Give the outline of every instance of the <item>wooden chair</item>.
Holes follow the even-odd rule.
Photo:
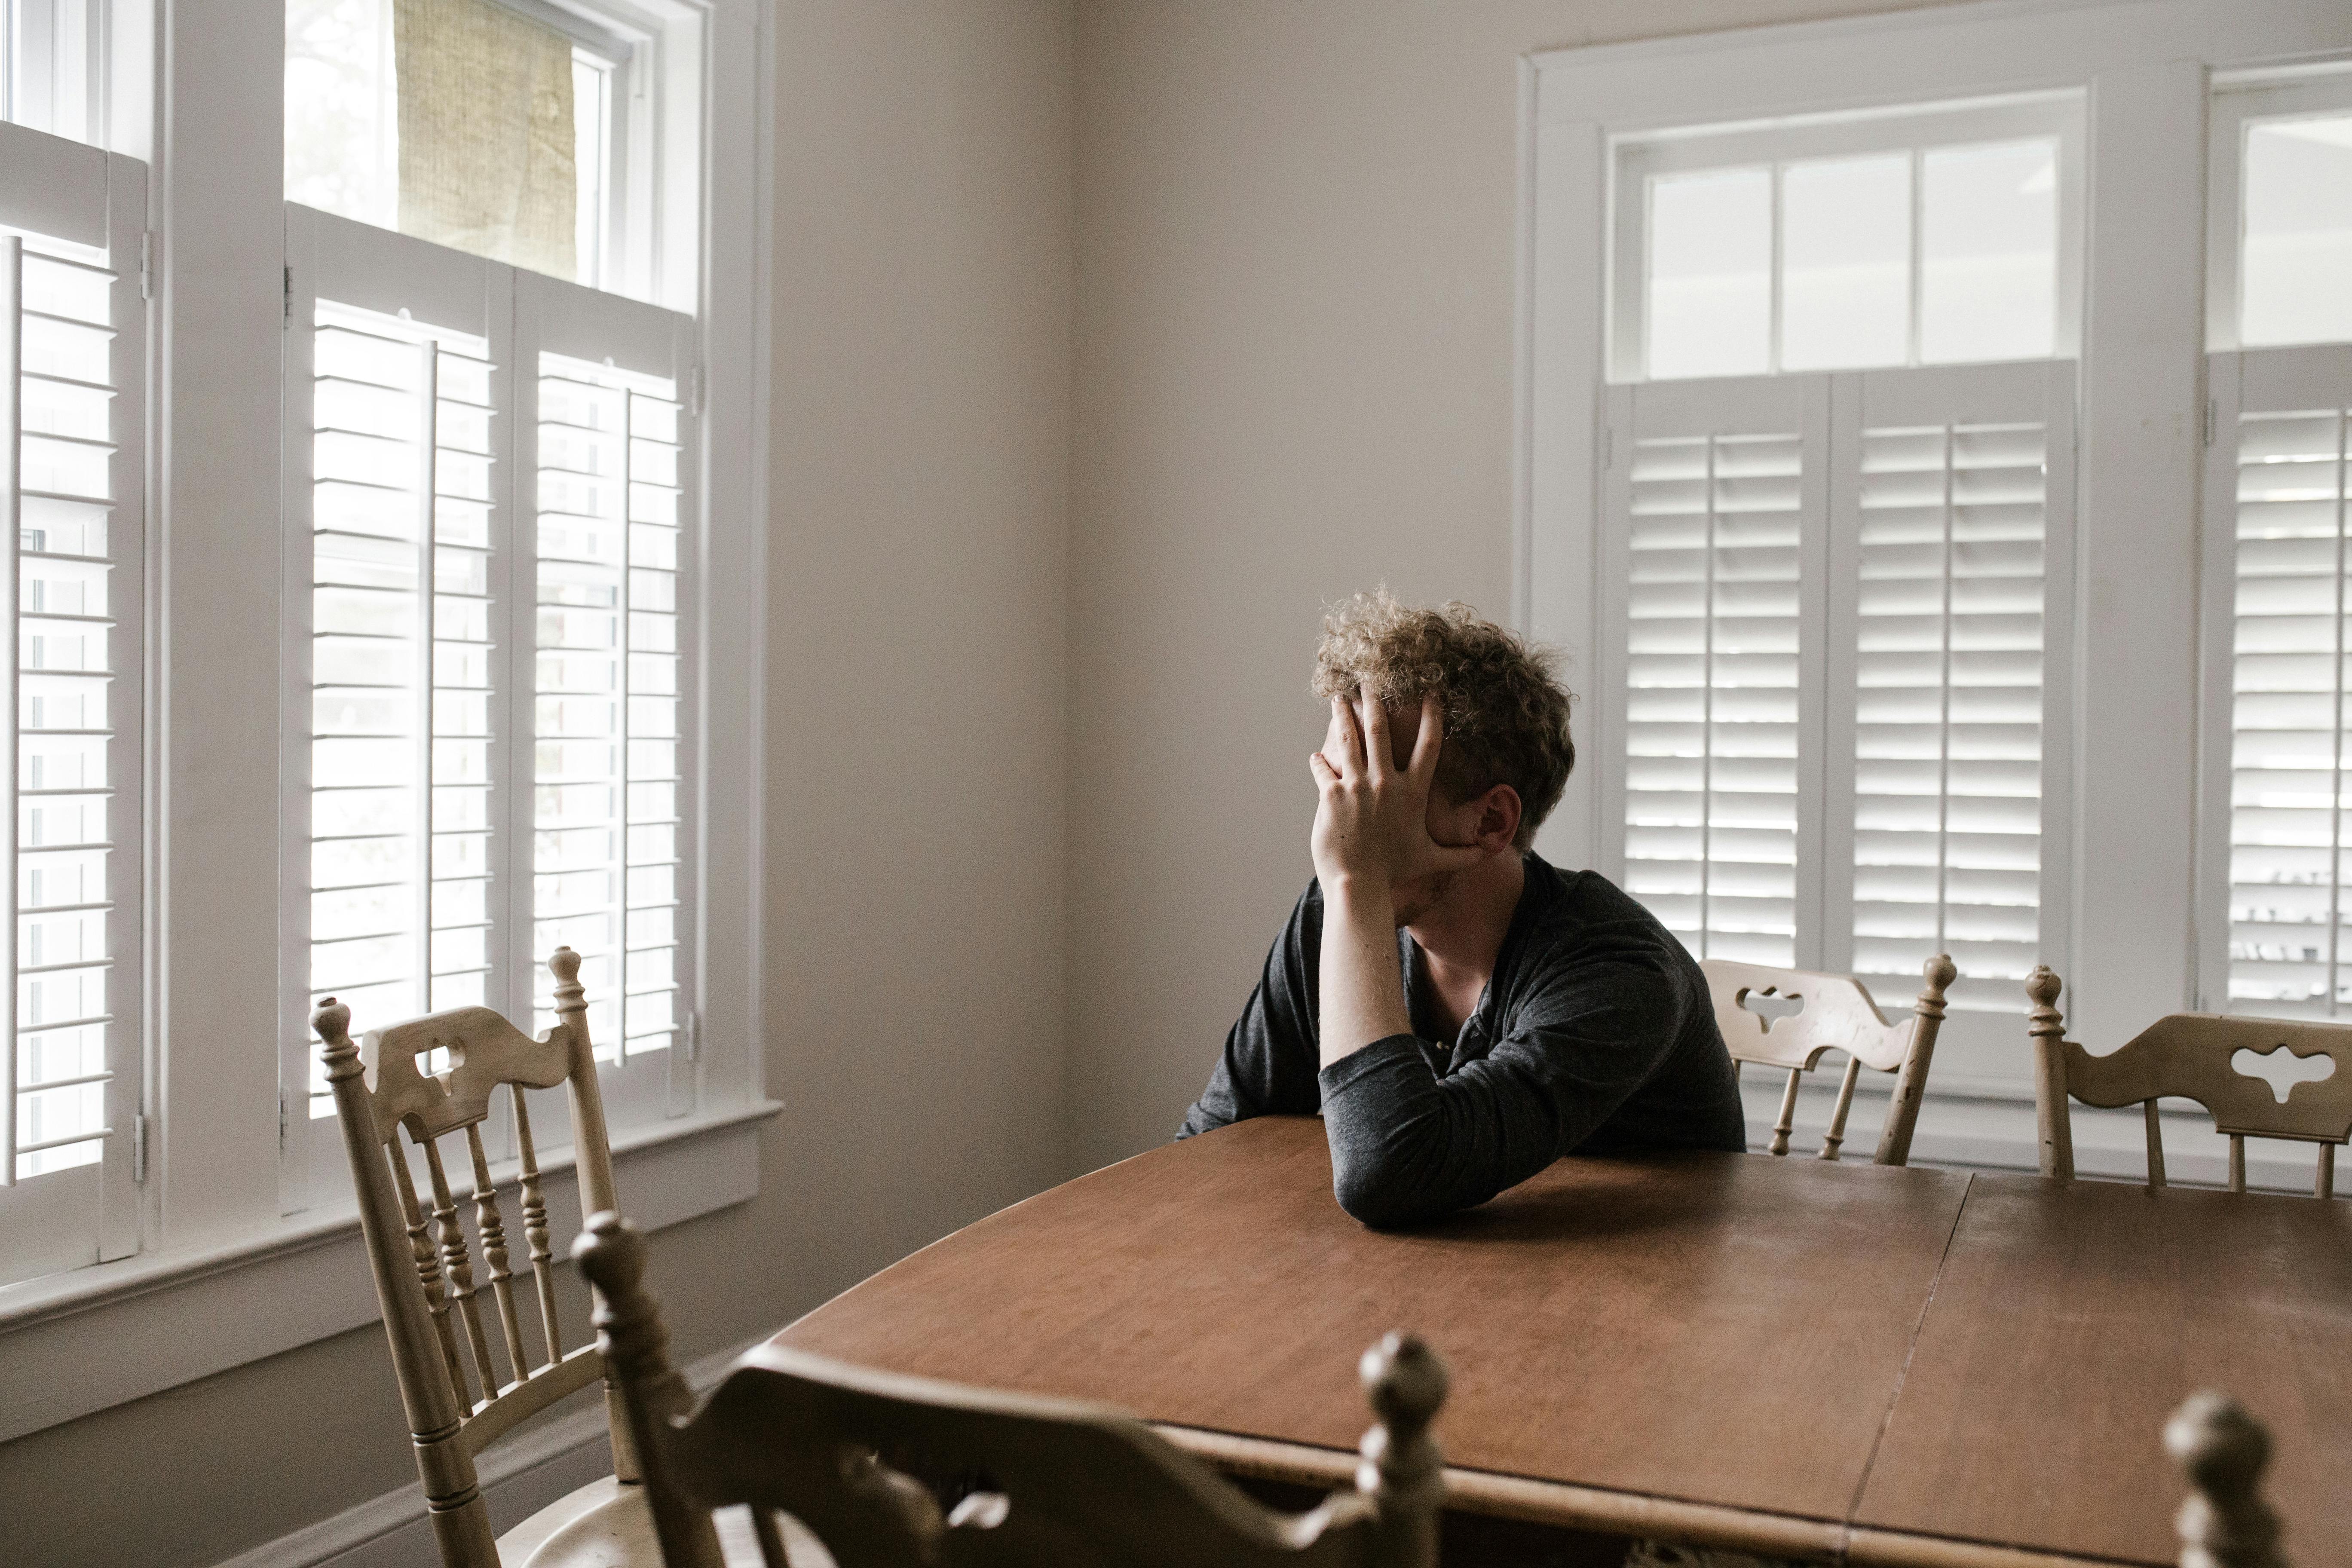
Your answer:
[[[2270,1456],[2271,1441],[2266,1430],[2231,1398],[2208,1391],[2192,1395],[2169,1419],[2163,1434],[2165,1447],[2188,1474],[2191,1489],[2175,1518],[2181,1542],[2180,1568],[2287,1568],[2279,1548],[2280,1524],[2277,1514],[2261,1494],[2260,1480]]]
[[[715,1568],[711,1509],[748,1503],[766,1564],[784,1568],[788,1561],[779,1510],[803,1525],[841,1568],[908,1564],[1224,1568],[1351,1564],[1370,1568],[1433,1568],[1442,1485],[1442,1458],[1427,1430],[1447,1390],[1444,1363],[1417,1340],[1392,1334],[1364,1355],[1360,1372],[1378,1420],[1364,1438],[1357,1484],[1301,1516],[1272,1513],[1137,1421],[1099,1405],[977,1389],[869,1370],[769,1345],[746,1354],[691,1415],[685,1388],[667,1363],[656,1306],[642,1287],[643,1243],[615,1214],[592,1217],[572,1253],[598,1292],[596,1323],[626,1407],[667,1568]]]
[[[604,1357],[593,1341],[565,1350],[555,1305],[547,1215],[524,1090],[569,1084],[575,1165],[584,1211],[611,1209],[614,1196],[608,1142],[576,952],[560,947],[551,960],[558,1021],[544,1039],[533,1040],[488,1007],[464,1007],[350,1037],[350,1008],[328,997],[313,1016],[353,1176],[362,1226],[437,1544],[449,1568],[499,1568],[500,1553],[476,1478],[477,1455],[523,1420],[604,1375]],[[499,1089],[509,1091],[520,1167],[520,1201],[538,1317],[535,1334],[524,1334],[504,1226],[481,1132]],[[488,1319],[438,1140],[462,1132],[490,1304]],[[618,1394],[607,1385],[616,1477],[635,1479]],[[423,1155],[430,1186],[428,1208],[396,1138],[402,1129]],[[595,1501],[584,1491],[552,1507],[577,1511]],[[428,1074],[423,1058],[446,1050],[446,1069]],[[514,1531],[534,1539],[546,1532],[541,1521]],[[596,1483],[600,1497],[614,1496],[612,1483]]]
[[[2144,1111],[2148,1186],[2167,1184],[2158,1101],[2167,1096],[2195,1100],[2213,1116],[2217,1131],[2229,1136],[2229,1190],[2245,1191],[2244,1141],[2249,1135],[2318,1144],[2315,1195],[2332,1196],[2336,1147],[2352,1137],[2352,1025],[2181,1013],[2161,1018],[2110,1055],[2095,1057],[2064,1037],[2063,1018],[2055,1005],[2063,983],[2047,966],[2036,966],[2027,983],[2030,1037],[2033,1047],[2041,1173],[2070,1180],[2075,1174],[2069,1100],[2107,1109],[2139,1104]],[[2324,1055],[2334,1064],[2330,1077],[2295,1084],[2282,1103],[2267,1080],[2239,1072],[2232,1059],[2241,1049],[2265,1056],[2283,1047],[2296,1059]]]
[[[1749,1062],[1788,1070],[1769,1152],[1777,1157],[1788,1153],[1798,1091],[1803,1076],[1832,1048],[1845,1052],[1847,1063],[1819,1159],[1838,1160],[1859,1071],[1864,1067],[1899,1074],[1874,1158],[1876,1164],[1906,1165],[1937,1035],[1946,1013],[1946,992],[1958,974],[1949,956],[1938,954],[1923,964],[1924,985],[1907,1019],[1890,1025],[1861,982],[1849,975],[1813,973],[1711,959],[1702,962],[1719,1029],[1738,1069]]]

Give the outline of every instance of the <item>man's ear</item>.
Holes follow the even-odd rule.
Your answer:
[[[1514,788],[1507,784],[1498,784],[1488,790],[1477,802],[1478,815],[1474,831],[1475,842],[1491,853],[1510,847],[1516,837],[1523,816],[1523,803]]]

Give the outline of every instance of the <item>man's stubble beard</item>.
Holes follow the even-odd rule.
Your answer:
[[[1455,870],[1433,874],[1423,885],[1397,898],[1396,922],[1400,928],[1410,926],[1424,918],[1444,901],[1459,875]]]

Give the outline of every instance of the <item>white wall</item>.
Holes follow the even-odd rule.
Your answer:
[[[1510,613],[1518,57],[1539,48],[1897,8],[1879,0],[1094,0],[1078,13],[1076,339],[1071,595],[1070,1088],[1076,1157],[1092,1166],[1166,1139],[1202,1085],[1284,914],[1309,877],[1307,756],[1321,731],[1306,683],[1321,605],[1381,580],[1410,599],[1463,598],[1499,619]]]
[[[653,1264],[682,1363],[781,1324],[889,1260],[1059,1178],[1065,1169],[1062,1087],[1066,508],[1069,415],[1071,7],[1067,0],[786,0],[778,5],[769,691],[767,720],[767,1087],[787,1108],[764,1133],[760,1198],[657,1236]],[[45,1567],[212,1563],[415,1479],[381,1333],[373,1327],[0,1446],[0,1559]]]

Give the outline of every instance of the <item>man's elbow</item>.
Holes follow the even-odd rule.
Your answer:
[[[1394,1228],[1425,1220],[1445,1212],[1446,1205],[1432,1201],[1427,1192],[1388,1162],[1374,1160],[1349,1160],[1334,1165],[1334,1195],[1344,1213],[1370,1229]]]

